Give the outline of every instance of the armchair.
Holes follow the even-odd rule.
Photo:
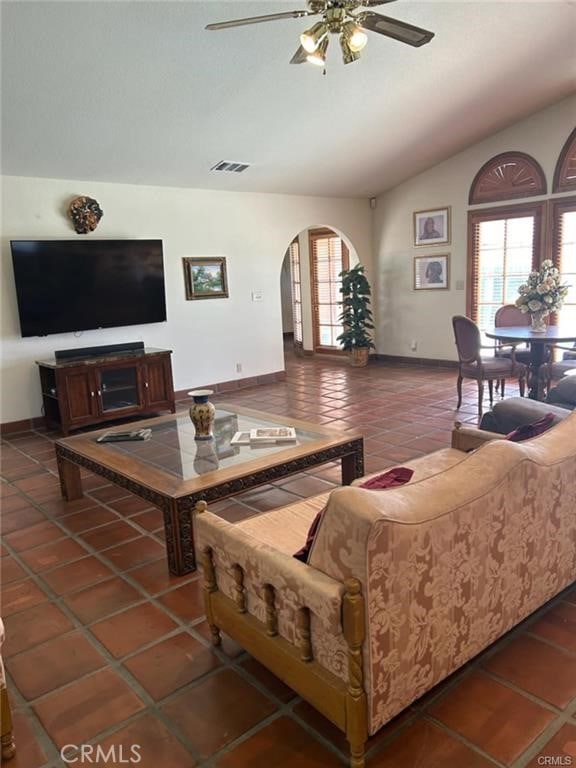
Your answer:
[[[457,384],[457,391],[458,397],[457,408],[460,408],[462,401],[462,382],[465,377],[476,380],[478,387],[478,412],[481,417],[484,391],[484,381],[488,381],[490,404],[493,404],[493,384],[494,380],[501,383],[501,395],[504,396],[504,382],[506,378],[518,378],[521,397],[525,394],[526,366],[516,361],[514,344],[491,346],[482,346],[480,331],[476,324],[467,317],[458,315],[452,318],[454,332],[459,361]],[[490,349],[495,353],[510,347],[510,357],[482,357],[481,349]]]

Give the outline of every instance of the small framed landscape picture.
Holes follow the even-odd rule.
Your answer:
[[[441,254],[443,255],[423,256],[416,256],[414,259],[414,290],[449,289],[449,254]]]
[[[430,246],[436,244],[446,244],[450,243],[450,207],[433,210],[414,212],[414,246]]]
[[[228,290],[225,257],[183,257],[183,262],[186,292],[186,299],[190,300],[214,298],[228,298]]]

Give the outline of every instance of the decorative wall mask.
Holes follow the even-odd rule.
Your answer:
[[[95,199],[84,196],[78,196],[72,200],[69,206],[68,212],[73,224],[76,233],[81,234],[86,234],[96,229],[100,220],[104,213]]]

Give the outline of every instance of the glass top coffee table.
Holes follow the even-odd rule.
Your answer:
[[[330,461],[341,460],[343,485],[363,475],[363,438],[358,431],[341,432],[318,425],[234,406],[218,405],[216,413],[213,441],[196,441],[194,428],[187,412],[130,423],[129,429],[151,428],[151,438],[141,441],[110,443],[98,443],[97,438],[106,432],[126,431],[126,425],[56,440],[55,447],[62,494],[69,501],[83,497],[80,467],[99,475],[157,506],[163,514],[169,571],[175,575],[183,575],[196,569],[194,549],[192,515],[196,502],[200,500],[212,501],[224,498]],[[294,442],[251,445],[230,444],[234,434],[259,427],[286,426],[293,426],[297,432]]]

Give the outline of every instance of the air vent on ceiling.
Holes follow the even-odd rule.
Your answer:
[[[249,166],[249,164],[236,162],[224,161],[220,161],[210,169],[213,171],[222,171],[240,173],[246,170]]]

